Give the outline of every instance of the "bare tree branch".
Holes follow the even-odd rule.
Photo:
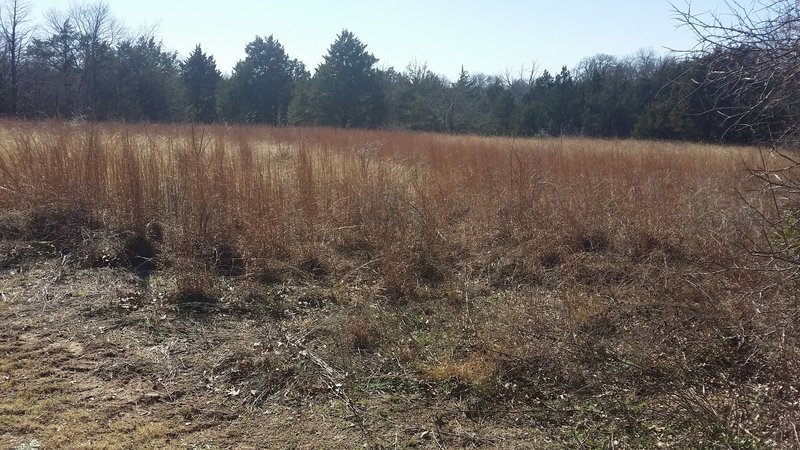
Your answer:
[[[714,100],[709,110],[723,117],[727,132],[748,131],[772,147],[797,148],[800,129],[800,42],[800,3],[796,0],[756,0],[747,4],[734,0],[728,0],[726,13],[709,12],[696,13],[689,2],[683,11],[673,5],[675,15],[681,26],[688,27],[697,37],[697,45],[690,51],[706,66],[706,78],[701,83]]]
[[[32,5],[26,0],[11,0],[0,11],[0,31],[5,49],[9,59],[9,66],[11,86],[11,113],[16,115],[18,104],[20,71],[25,50],[34,30],[27,26]]]

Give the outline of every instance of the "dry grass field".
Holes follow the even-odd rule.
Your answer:
[[[770,214],[770,198],[746,169],[780,163],[757,149],[691,144],[566,138],[534,140],[324,129],[110,125],[2,122],[0,136],[0,439],[7,448],[38,442],[45,448],[676,448],[787,448],[799,446],[800,396],[797,287],[776,264],[752,252],[775,243],[757,213]]]

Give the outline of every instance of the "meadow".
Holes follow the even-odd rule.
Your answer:
[[[796,284],[786,274],[794,262],[765,258],[778,240],[765,225],[778,206],[757,175],[759,168],[780,166],[782,159],[758,148],[670,142],[568,138],[519,139],[340,129],[102,124],[4,121],[0,132],[0,319],[3,323],[0,394],[0,437],[16,445],[34,438],[54,446],[115,448],[128,438],[133,448],[215,448],[235,444],[351,447],[354,441],[376,448],[426,447],[547,448],[750,448],[798,446],[798,349]],[[81,392],[117,392],[90,409]],[[797,242],[784,231],[782,244]],[[291,433],[281,425],[296,420]]]

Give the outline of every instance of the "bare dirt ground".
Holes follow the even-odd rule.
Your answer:
[[[346,374],[317,356],[317,346],[328,346],[321,335],[338,305],[300,301],[289,317],[279,320],[255,317],[229,306],[209,316],[185,316],[159,303],[169,282],[165,277],[143,280],[128,271],[106,268],[79,269],[70,264],[69,257],[39,256],[37,244],[21,242],[3,244],[18,257],[0,273],[0,440],[6,448],[23,448],[24,443],[50,448],[407,448],[480,447],[527,448],[537,443],[546,444],[543,434],[525,424],[525,415],[495,416],[488,422],[462,411],[464,405],[456,399],[441,401],[423,393],[424,385],[405,386],[414,378],[404,373]],[[303,298],[302,288],[275,287],[288,293],[288,302]]]
[[[791,448],[800,444],[795,425],[800,417],[794,353],[798,313],[775,304],[766,332],[737,331],[736,307],[704,300],[709,288],[721,284],[714,273],[688,279],[697,294],[664,282],[674,299],[630,281],[619,266],[648,275],[666,257],[657,252],[634,265],[611,252],[577,252],[527,285],[444,284],[431,291],[419,285],[412,299],[395,299],[385,286],[358,278],[316,277],[316,264],[278,278],[212,275],[176,259],[144,277],[129,268],[86,264],[85,249],[65,252],[44,241],[0,240],[0,442],[3,448],[22,450],[58,448],[182,448],[186,449],[269,448],[577,448],[596,449],[655,448]],[[574,271],[582,283],[558,288]],[[102,239],[88,243],[96,252]],[[598,297],[593,289],[601,289],[608,297]]]

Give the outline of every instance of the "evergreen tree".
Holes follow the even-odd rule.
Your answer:
[[[450,91],[451,95],[446,121],[447,125],[447,131],[455,133],[466,133],[474,130],[472,129],[475,122],[476,108],[476,94],[477,90],[475,84],[462,65],[458,80],[452,86]]]
[[[221,76],[213,56],[206,55],[198,44],[188,58],[181,63],[181,77],[186,95],[187,107],[187,118],[192,121],[197,121],[207,123],[213,122],[217,116],[217,91]]]
[[[234,120],[264,123],[275,125],[286,123],[289,105],[295,80],[305,72],[304,66],[296,60],[290,60],[282,44],[272,36],[265,39],[258,37],[246,46],[246,58],[235,65],[225,103],[226,116]]]
[[[513,95],[502,83],[499,78],[494,78],[486,90],[487,111],[489,112],[489,118],[487,122],[486,127],[482,132],[489,134],[500,135],[505,135],[513,133],[514,112],[516,107]]]
[[[324,61],[317,69],[312,84],[314,108],[320,124],[341,127],[376,127],[382,123],[385,111],[384,95],[380,88],[376,71],[373,67],[379,60],[366,51],[366,46],[348,30],[343,30],[329,49],[328,54],[324,56]]]
[[[118,67],[117,100],[115,107],[110,110],[110,115],[129,120],[138,121],[142,120],[151,121],[169,122],[181,119],[183,107],[182,89],[176,53],[164,51],[160,42],[156,42],[153,37],[141,37],[134,41],[123,41],[117,48]]]
[[[385,88],[387,103],[388,124],[394,128],[428,131],[443,131],[445,127],[448,104],[448,81],[430,71],[425,64],[418,64],[412,61],[404,72],[390,77],[385,75]]]
[[[552,121],[553,103],[554,99],[553,92],[555,88],[555,81],[549,71],[545,70],[542,75],[534,80],[530,90],[522,99],[523,105],[523,109],[521,127],[523,134],[531,136],[533,135],[552,134]]]
[[[292,91],[292,97],[288,112],[288,123],[297,126],[312,126],[319,123],[319,117],[317,112],[314,98],[315,94],[314,86],[312,81],[308,76],[297,80]]]
[[[41,39],[34,39],[28,49],[29,61],[28,71],[31,75],[29,82],[23,84],[27,99],[27,103],[24,107],[25,113],[29,115],[35,112],[49,116],[62,117],[68,117],[72,115],[77,104],[77,92],[79,76],[77,55],[78,35],[70,18],[66,18],[55,15],[51,15],[49,25],[51,36]]]

